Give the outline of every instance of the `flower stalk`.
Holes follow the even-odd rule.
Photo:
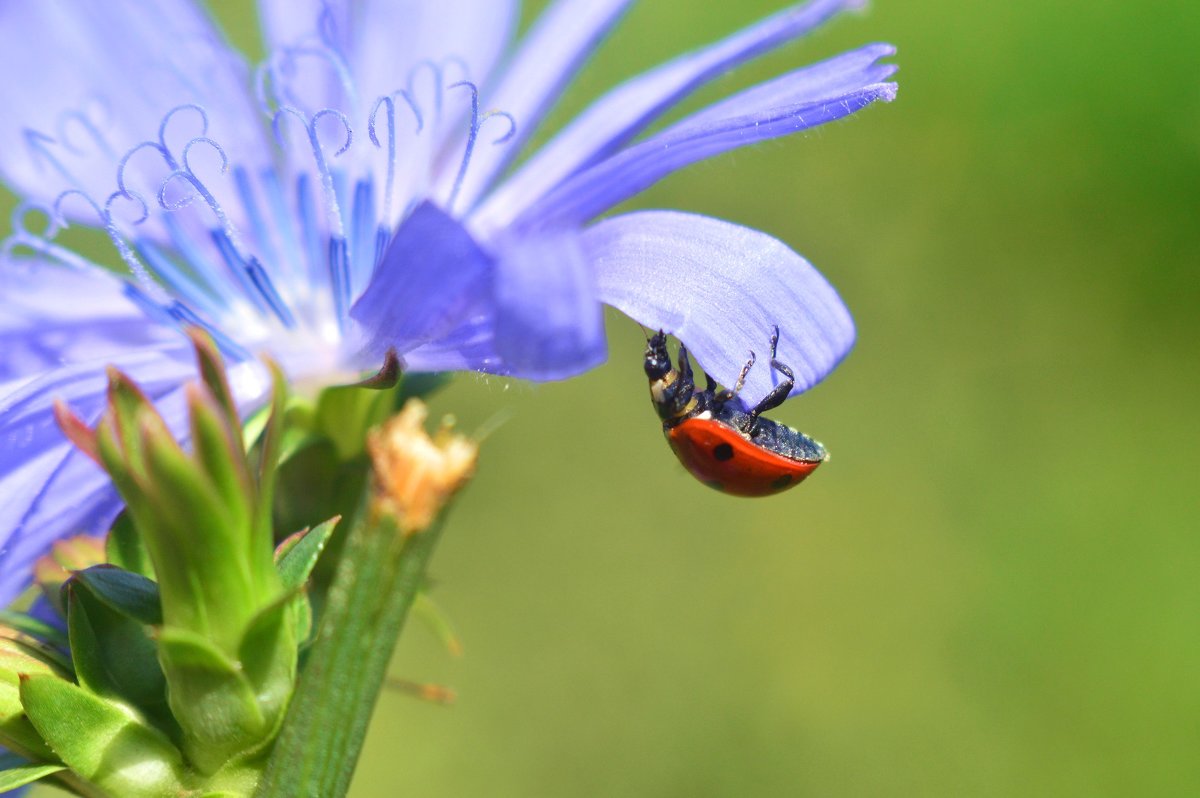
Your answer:
[[[305,668],[257,797],[280,798],[298,795],[344,796],[348,789],[377,697],[385,681],[388,664],[409,613],[424,587],[426,570],[439,539],[447,504],[473,473],[477,451],[476,443],[452,433],[446,423],[433,438],[424,432],[425,405],[414,399],[394,419],[370,434],[368,446],[375,474],[357,523],[346,542],[328,598],[320,632],[307,657]]]

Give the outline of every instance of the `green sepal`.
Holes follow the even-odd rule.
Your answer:
[[[19,653],[31,659],[44,664],[56,670],[68,678],[73,678],[74,674],[70,658],[63,650],[51,643],[36,636],[21,632],[14,629],[0,626],[0,641],[6,649]]]
[[[365,452],[366,431],[386,420],[395,406],[395,390],[375,390],[352,386],[327,388],[318,396],[315,420],[316,431],[333,442],[341,461],[352,460]]]
[[[52,545],[49,552],[34,562],[34,581],[45,599],[60,618],[65,618],[65,604],[61,595],[62,586],[71,576],[73,572],[104,562],[104,550],[103,543],[100,539],[88,536],[76,536],[55,541]]]
[[[105,792],[122,797],[176,795],[185,792],[183,762],[179,750],[160,732],[131,715],[127,709],[96,696],[81,687],[52,675],[34,674],[21,676],[20,697],[27,716],[42,737],[62,762],[81,778],[102,788]]]
[[[259,509],[262,514],[258,521],[269,529],[271,520],[270,512],[273,501],[275,476],[284,444],[285,418],[288,402],[288,393],[286,379],[282,371],[277,364],[268,360],[267,364],[271,375],[272,385],[270,411],[254,452],[256,460],[255,474],[257,478]]]
[[[109,382],[108,397],[108,409],[105,417],[97,431],[97,449],[102,461],[108,466],[109,462],[106,452],[104,422],[111,422],[110,437],[118,445],[131,478],[145,478],[142,438],[138,425],[139,416],[148,408],[152,407],[150,400],[130,378],[113,367],[109,367],[107,373]]]
[[[175,738],[179,737],[179,729],[172,716],[167,702],[166,681],[157,657],[157,647],[144,623],[114,609],[88,589],[82,582],[72,580],[68,585],[68,627],[74,664],[79,683],[95,694],[128,703],[162,731]]]
[[[151,579],[156,578],[152,562],[130,514],[128,511],[121,513],[114,523],[105,541],[106,562],[130,572],[136,573]]]
[[[307,587],[311,575],[340,520],[339,515],[321,524],[294,534],[280,543],[275,552],[276,566],[286,591],[297,591]],[[295,611],[294,618],[295,640],[300,646],[306,645],[311,635],[313,623],[313,612],[311,604],[306,595],[299,595],[294,602]]]
[[[233,518],[212,482],[198,469],[166,431],[160,418],[148,411],[141,416],[147,469],[153,476],[141,508],[151,511],[153,530],[143,528],[157,564],[165,624],[209,636],[225,649],[232,650],[240,637],[246,617],[260,601],[256,594],[262,583],[261,575],[246,573],[245,568],[235,566],[250,546],[246,538],[247,518]]]
[[[276,475],[277,480],[274,513],[276,528],[291,530],[318,525],[336,514],[351,511],[343,520],[341,527],[345,529],[346,522],[350,520],[369,473],[369,463],[365,456],[349,462],[343,462],[334,444],[324,437],[313,435],[308,438],[308,443],[282,460]],[[336,535],[331,545],[331,554],[335,553],[341,535]],[[324,566],[318,566],[318,572],[324,572]]]
[[[307,581],[321,554],[340,520],[339,515],[321,524],[288,537],[276,548],[276,567],[285,590],[290,591],[303,587]]]
[[[144,576],[110,565],[100,565],[88,568],[75,574],[72,581],[80,583],[98,600],[115,612],[145,625],[158,626],[163,623],[160,594],[157,584]]]
[[[216,398],[192,384],[185,389],[189,411],[192,446],[195,462],[188,465],[193,469],[202,472],[205,480],[218,495],[227,516],[237,528],[249,528],[251,524],[253,487],[246,464],[239,426],[230,427]]]
[[[5,762],[3,768],[0,772],[0,791],[14,790],[35,782],[47,776],[66,770],[66,766],[59,764],[40,764],[28,763],[12,765]]]
[[[101,420],[96,429],[98,450],[104,469],[109,475],[134,518],[135,524],[140,522],[139,515],[134,508],[145,502],[144,492],[131,469],[132,464],[127,462],[118,431],[117,424],[110,411]]]
[[[265,724],[260,741],[250,749],[242,751],[242,755],[251,755],[259,751],[273,740],[281,724],[295,686],[298,662],[298,644],[300,633],[307,634],[307,629],[301,629],[296,616],[303,611],[307,615],[309,611],[307,599],[301,589],[280,597],[275,603],[265,608],[251,621],[239,650],[241,670],[255,691],[257,703]]]
[[[52,761],[57,759],[25,715],[21,700],[19,687],[21,674],[44,674],[57,678],[66,678],[68,673],[37,655],[37,649],[17,633],[7,632],[0,639],[0,744],[9,749],[31,760]]]
[[[193,327],[188,329],[187,333],[193,344],[197,357],[197,364],[201,379],[218,403],[231,428],[239,428],[240,424],[237,406],[228,382],[224,365],[217,347],[211,336],[199,328]]]
[[[169,686],[169,703],[183,731],[183,746],[189,760],[201,773],[212,774],[234,756],[258,746],[273,733],[273,724],[264,717],[256,692],[241,667],[205,638],[183,629],[164,628],[158,637],[159,654]]]

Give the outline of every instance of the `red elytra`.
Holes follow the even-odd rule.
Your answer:
[[[661,331],[650,339],[643,366],[650,381],[651,396],[671,448],[688,471],[705,484],[734,496],[759,497],[781,492],[801,482],[829,457],[822,444],[798,431],[761,416],[762,412],[778,406],[786,399],[794,384],[793,371],[775,358],[779,335],[777,327],[771,338],[771,367],[783,377],[764,399],[748,411],[735,399],[756,359],[752,352],[733,389],[717,392],[715,382],[708,374],[706,389],[696,390],[685,346],[680,346],[677,369],[672,363],[666,348],[666,335]]]
[[[670,428],[666,433],[670,445],[681,462],[693,476],[713,488],[732,495],[751,497],[767,496],[786,490],[802,481],[824,461],[795,460],[754,443],[733,427],[716,419],[690,418]]]

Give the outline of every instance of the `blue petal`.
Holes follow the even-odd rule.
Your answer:
[[[594,166],[576,174],[524,211],[513,224],[525,227],[580,224],[635,195],[667,175],[690,164],[742,146],[808,129],[852,114],[878,100],[889,101],[896,95],[896,84],[873,82],[879,74],[887,74],[892,67],[871,65],[875,57],[856,58],[851,54],[789,74],[745,91],[700,112]],[[890,53],[890,46],[866,48],[868,57],[877,52]]]
[[[488,197],[473,216],[477,226],[490,230],[503,228],[525,208],[579,170],[619,150],[680,99],[726,71],[812,30],[842,9],[862,4],[856,0],[816,0],[802,5],[793,6],[704,49],[677,58],[614,89],[597,101],[519,168],[517,172]]]
[[[328,107],[343,109],[360,125],[376,99],[405,88],[414,69],[422,62],[451,70],[451,82],[465,79],[484,84],[504,50],[515,25],[518,7],[516,0],[343,0],[258,0],[268,50],[277,54],[290,50],[300,54],[288,64],[295,71],[291,89],[309,105],[309,112]]]
[[[0,289],[0,382],[40,373],[65,363],[95,360],[112,354],[180,340],[177,332],[153,323],[128,299],[122,282],[107,272],[70,270],[47,264],[27,264],[5,263],[5,282]]]
[[[351,309],[350,315],[362,326],[369,354],[377,357],[393,347],[401,354],[447,334],[459,324],[481,299],[490,294],[494,261],[461,225],[431,203],[426,202],[420,206],[401,224],[364,292]]]
[[[539,381],[562,379],[579,374],[603,362],[606,351],[602,310],[596,294],[595,276],[580,244],[578,233],[569,231],[522,239],[503,249],[496,266],[495,285],[496,321],[496,349],[509,374]]]
[[[496,374],[508,374],[507,369],[495,346],[495,314],[490,302],[482,302],[461,321],[459,325],[442,336],[407,352],[404,357],[406,366],[413,371],[422,372],[445,371],[478,371]]]
[[[559,0],[544,11],[522,42],[498,85],[485,95],[485,106],[510,113],[516,122],[516,133],[502,145],[477,149],[457,195],[457,207],[470,208],[535,130],[564,87],[572,78],[600,41],[616,24],[633,0]],[[447,193],[453,173],[447,171],[441,190]]]
[[[76,534],[99,534],[105,530],[121,505],[103,472],[65,440],[53,419],[53,400],[62,399],[86,420],[95,421],[102,411],[107,384],[104,366],[109,362],[136,378],[150,397],[164,400],[159,406],[176,432],[183,432],[183,401],[177,386],[193,371],[186,349],[135,351],[101,361],[65,366],[28,383],[0,401],[0,604],[7,604],[31,580],[30,564],[45,552],[54,540]]]
[[[246,89],[244,61],[228,48],[202,11],[190,0],[165,0],[149,3],[133,0],[88,1],[42,0],[31,3],[0,4],[0,73],[15,77],[0,82],[0,176],[22,193],[47,205],[66,189],[80,189],[100,205],[116,187],[117,160],[134,145],[155,137],[165,113],[187,102],[205,107],[209,122],[207,133],[226,148],[268,160],[271,153],[262,145],[261,126]],[[131,160],[129,170],[133,178],[146,177],[139,189],[155,183],[170,170],[148,152]],[[202,130],[198,116],[189,114],[168,130],[168,143],[177,148]],[[71,213],[90,212],[84,203],[69,203]]]
[[[779,379],[766,364],[768,341],[775,324],[780,328],[778,359],[793,368],[797,379],[792,395],[805,391],[825,377],[848,353],[854,342],[854,321],[834,289],[808,262],[779,241],[763,233],[720,220],[680,212],[652,211],[622,215],[601,222],[584,232],[584,247],[594,265],[600,298],[651,329],[665,329],[685,343],[702,367],[725,385],[732,385],[752,349],[759,355],[759,364],[751,370],[743,392],[749,404],[764,396]]]

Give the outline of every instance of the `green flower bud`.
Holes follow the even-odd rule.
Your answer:
[[[125,375],[111,371],[108,407],[94,431],[61,406],[58,420],[68,435],[107,470],[127,504],[127,514],[151,564],[161,619],[146,617],[146,577],[117,569],[88,569],[70,594],[68,614],[72,648],[78,647],[80,684],[96,695],[126,701],[168,734],[177,734],[188,763],[202,774],[213,774],[232,761],[255,757],[272,741],[291,697],[296,674],[299,633],[308,621],[295,587],[286,588],[274,562],[271,514],[273,479],[284,395],[282,380],[277,371],[271,416],[253,453],[246,453],[240,420],[217,351],[206,336],[193,334],[203,383],[186,387],[191,452],[182,449],[149,399]],[[125,640],[124,652],[111,649],[114,640]]]

